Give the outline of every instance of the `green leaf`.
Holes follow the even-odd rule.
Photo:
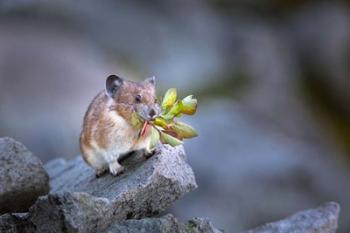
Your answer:
[[[183,109],[183,106],[182,101],[177,101],[166,114],[162,116],[166,121],[170,121],[174,119],[173,118],[181,114]]]
[[[164,96],[161,106],[163,110],[164,111],[168,111],[173,105],[176,102],[177,98],[177,90],[175,88],[172,88],[168,89]]]
[[[195,99],[193,95],[190,95],[186,97],[182,100],[183,107],[182,109],[182,113],[189,115],[192,115],[196,113],[197,107],[197,99]]]
[[[198,135],[194,128],[191,126],[185,123],[181,122],[176,122],[171,128],[173,129],[178,136],[178,138],[192,138],[198,136]]]
[[[135,128],[141,128],[142,124],[143,123],[141,118],[138,114],[137,112],[133,112],[131,116],[131,125]]]
[[[182,122],[177,122],[173,119],[181,117],[183,114],[192,115],[196,113],[197,107],[197,99],[195,99],[193,95],[189,95],[182,100],[177,100],[177,90],[174,88],[172,88],[167,91],[161,104],[162,110],[161,115],[149,123],[149,124],[153,125],[152,130],[152,136],[151,143],[154,147],[159,140],[164,144],[169,144],[172,146],[176,146],[182,144],[182,139],[192,138],[198,136],[198,135],[194,128],[191,126]]]
[[[167,129],[168,128],[168,124],[166,120],[161,117],[157,117],[154,121],[154,124],[163,128],[163,129]]]
[[[158,130],[156,130],[153,126],[151,129],[151,137],[150,148],[152,149],[158,144],[160,140],[160,136]]]
[[[163,144],[168,144],[174,147],[178,145],[182,144],[182,141],[170,135],[163,132],[161,132],[160,135],[160,139]]]

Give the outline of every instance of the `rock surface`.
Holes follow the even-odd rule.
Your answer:
[[[269,223],[261,227],[245,232],[246,233],[291,233],[289,232],[298,233],[335,233],[337,228],[337,224],[340,208],[338,204],[333,202],[329,202],[315,209],[308,210],[297,213],[290,217],[286,219],[272,223]]]
[[[196,218],[190,221],[186,224],[180,223],[173,215],[169,214],[159,218],[147,218],[139,220],[128,220],[117,223],[112,225],[105,233],[138,233],[142,232],[153,233],[220,233],[220,231],[213,226],[209,220],[202,218]]]
[[[337,224],[340,208],[338,204],[333,202],[329,202],[317,208],[299,212],[286,219],[277,222],[269,223],[255,229],[248,231],[244,233],[291,233],[289,232],[298,233],[335,233],[337,228]],[[122,233],[126,232],[131,233],[141,232],[164,233],[220,233],[221,231],[215,228],[209,220],[204,218],[196,218],[187,222],[186,224],[181,223],[172,215],[169,214],[160,218],[147,218],[139,220],[127,220],[113,224],[105,233]]]
[[[299,212],[286,219],[277,222],[269,223],[255,229],[244,232],[245,233],[332,233],[336,232],[340,208],[338,204],[333,202],[329,202],[317,208]],[[173,215],[169,214],[159,218],[132,219],[113,222],[107,229],[102,231],[98,228],[91,232],[118,233],[174,233],[217,233],[224,232],[214,227],[208,219],[204,218],[197,218],[190,220],[185,224],[180,223]],[[76,232],[76,230],[63,225],[59,226],[55,224],[55,219],[45,219],[51,221],[52,227],[44,230],[41,228],[39,229],[32,223],[28,214],[5,214],[0,217],[0,232],[12,233],[57,232]]]
[[[213,226],[213,224],[206,218],[195,218],[193,219],[188,221],[188,222],[186,225],[186,232],[195,233],[220,233],[224,231],[219,230]]]
[[[125,166],[126,172],[116,177],[108,174],[96,179],[94,170],[87,166],[81,157],[68,161],[61,159],[53,160],[46,164],[45,168],[49,174],[40,166],[43,173],[50,177],[51,191],[46,195],[40,196],[27,213],[7,213],[0,216],[0,233],[88,233],[99,232],[110,233],[139,232],[162,233],[222,233],[207,218],[195,218],[183,224],[170,214],[160,217],[156,217],[178,199],[188,192],[194,190],[197,186],[192,169],[187,163],[186,155],[182,146],[175,147],[160,145],[156,154],[146,161],[141,154],[137,153],[122,159],[121,163]],[[297,213],[290,217],[274,223],[269,223],[244,233],[336,233],[340,208],[337,203],[329,202],[317,208]],[[1,158],[4,162],[3,170],[16,170],[19,162],[29,162],[25,159],[33,155],[21,144],[9,138],[0,139]],[[27,177],[31,173],[23,168],[21,172],[17,172],[17,179]],[[39,160],[36,161],[34,156],[35,165],[41,164]],[[33,165],[30,171],[34,171],[37,167]],[[22,198],[23,192],[18,198]],[[34,181],[25,181],[29,183]]]
[[[34,226],[37,232],[82,232],[86,233],[93,232],[102,232],[114,222],[129,219],[137,219],[156,215],[168,208],[173,202],[188,192],[194,190],[197,186],[192,169],[187,163],[185,153],[182,145],[175,148],[165,145],[159,147],[158,153],[146,161],[138,154],[131,156],[122,162],[126,169],[125,173],[117,177],[108,174],[96,179],[94,170],[87,166],[80,156],[70,162],[60,159],[52,161],[45,166],[49,173],[51,179],[50,183],[52,189],[48,195],[40,197],[30,209],[27,217],[32,225],[27,229],[31,230]],[[6,216],[14,223],[13,217]]]
[[[5,214],[0,216],[0,232],[3,233],[33,233],[35,232],[35,228],[34,226],[29,219],[27,214]]]
[[[47,194],[49,191],[49,177],[42,165],[41,161],[36,157],[22,144],[10,138],[0,138],[0,214],[8,212],[22,212],[27,211],[30,206],[34,203],[39,196]]]
[[[180,224],[178,220],[173,216],[171,215],[167,215],[160,218],[148,218],[137,220],[129,220],[123,221],[119,223],[114,224],[108,229],[107,229],[105,233],[126,233],[124,232],[133,233],[141,232],[164,233],[180,233],[184,232],[184,226]]]

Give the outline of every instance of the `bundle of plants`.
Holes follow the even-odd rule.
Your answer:
[[[174,88],[170,88],[165,94],[161,103],[161,114],[152,120],[145,120],[139,117],[140,116],[135,116],[135,121],[142,125],[139,136],[141,137],[145,134],[146,130],[150,125],[151,135],[151,148],[153,148],[160,142],[164,144],[168,144],[172,146],[176,146],[182,144],[183,139],[187,139],[199,136],[193,127],[185,123],[178,120],[181,116],[186,115],[195,115],[197,108],[197,100],[192,94],[182,99],[178,99],[177,94],[177,90]]]

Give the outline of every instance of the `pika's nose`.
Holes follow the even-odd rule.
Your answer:
[[[156,114],[156,112],[152,107],[149,112],[149,115],[152,119]]]

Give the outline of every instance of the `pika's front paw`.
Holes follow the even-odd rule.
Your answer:
[[[119,161],[116,161],[109,164],[109,166],[110,173],[111,173],[116,176],[124,172],[125,168],[121,166],[118,162]]]

